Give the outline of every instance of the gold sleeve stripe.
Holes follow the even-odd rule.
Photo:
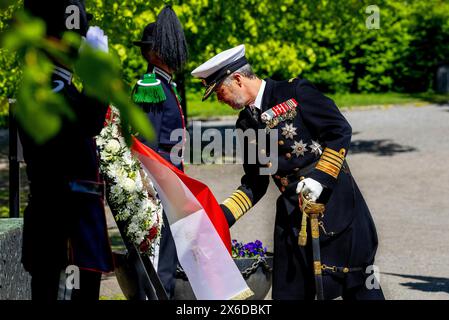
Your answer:
[[[237,193],[243,197],[246,201],[250,209],[252,206],[252,202],[249,198],[244,192],[240,190],[236,190],[236,194]]]
[[[231,212],[236,220],[238,220],[243,214],[242,210],[238,207],[232,199],[228,198],[223,203]]]
[[[341,153],[338,152],[334,150],[329,148],[325,148],[325,149],[323,153],[329,152],[329,153],[334,155],[338,157],[339,158],[344,159],[345,155],[345,149],[341,149],[340,151]]]
[[[344,160],[335,156],[335,155],[328,153],[323,153],[323,155],[332,159],[338,163],[341,163],[342,164]]]
[[[243,213],[246,213],[247,209],[248,210],[243,202],[239,199],[238,199],[234,194],[229,197],[233,200],[234,200],[241,209]]]
[[[326,161],[332,164],[338,168],[340,169],[342,165],[341,163],[337,163],[335,160],[331,159],[326,156],[322,156],[320,160]]]
[[[340,167],[336,166],[325,160],[320,160],[320,162],[316,165],[320,164],[318,165],[324,166],[330,169],[338,172],[340,169]]]
[[[316,169],[320,170],[330,175],[336,179],[338,176],[340,169],[340,167],[338,167],[323,159],[320,159],[320,160],[316,166]]]
[[[317,165],[316,164],[316,169],[320,170],[330,175],[336,179],[337,178],[344,161],[345,157],[346,150],[343,148],[338,152],[334,150],[329,148],[325,148],[321,157]]]
[[[233,197],[240,201],[243,205],[243,207],[244,207],[246,211],[250,209],[250,206],[249,205],[243,197],[243,196],[236,192],[234,192],[232,196]]]
[[[342,165],[342,163],[340,163],[329,157],[325,155],[322,155],[321,158],[321,160],[324,160],[334,165],[338,168],[340,169]]]
[[[231,196],[232,197],[227,198],[231,201],[233,201],[233,204],[239,208],[241,212],[242,215],[246,212],[245,207],[242,205]]]

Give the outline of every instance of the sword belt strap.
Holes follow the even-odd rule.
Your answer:
[[[322,264],[321,269],[322,267],[323,272],[330,273],[345,273],[343,274],[354,272],[359,272],[365,270],[361,267],[345,267],[329,266],[325,264]]]

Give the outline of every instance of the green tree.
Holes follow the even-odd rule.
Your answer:
[[[365,21],[368,15],[365,11],[371,0],[346,0],[342,1],[320,0],[276,0],[268,1],[246,0],[233,1],[225,0],[174,0],[173,6],[183,24],[190,49],[190,60],[180,78],[185,78],[188,90],[201,90],[201,83],[190,78],[190,71],[216,53],[242,43],[246,44],[248,57],[258,75],[286,79],[300,75],[311,80],[326,92],[384,92],[389,91],[420,92],[432,90],[435,71],[438,63],[446,61],[449,54],[449,3],[444,0],[380,0],[375,2],[380,10],[380,29],[366,29]],[[132,45],[132,41],[140,38],[142,30],[147,23],[153,22],[164,4],[162,0],[86,0],[87,8],[94,16],[92,23],[103,28],[109,37],[111,50],[120,60],[123,81],[131,86],[145,70],[146,65],[138,48]],[[20,73],[15,56],[0,48],[0,92],[2,97],[13,96],[20,78]],[[2,0],[10,3],[10,7],[0,13],[0,30],[4,31],[12,14],[20,5],[20,1]]]

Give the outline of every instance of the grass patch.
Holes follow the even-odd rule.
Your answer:
[[[214,94],[209,97],[205,102],[201,101],[203,93],[201,92],[187,92],[187,103],[188,117],[209,118],[220,116],[238,115],[239,111],[234,110],[229,106],[225,104],[219,102]]]
[[[347,108],[353,108],[376,105],[426,104],[430,103],[435,104],[442,104],[449,103],[449,95],[430,93],[409,94],[405,93],[387,92],[389,93],[372,93],[350,94],[333,94],[327,95],[336,102],[337,106]],[[222,116],[228,116],[237,115],[238,111],[233,110],[232,108],[219,102],[214,95],[204,102],[201,101],[202,96],[202,92],[189,92],[187,95],[188,107],[188,116],[199,118],[210,118]]]

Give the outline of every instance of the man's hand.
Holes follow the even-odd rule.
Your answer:
[[[305,197],[307,194],[310,200],[315,202],[319,197],[323,191],[323,187],[320,183],[315,180],[310,178],[306,178],[298,183],[296,190],[296,194],[302,193]]]
[[[90,26],[88,30],[86,35],[85,42],[93,48],[99,50],[106,52],[108,52],[108,37],[105,35],[103,30],[97,26]]]

